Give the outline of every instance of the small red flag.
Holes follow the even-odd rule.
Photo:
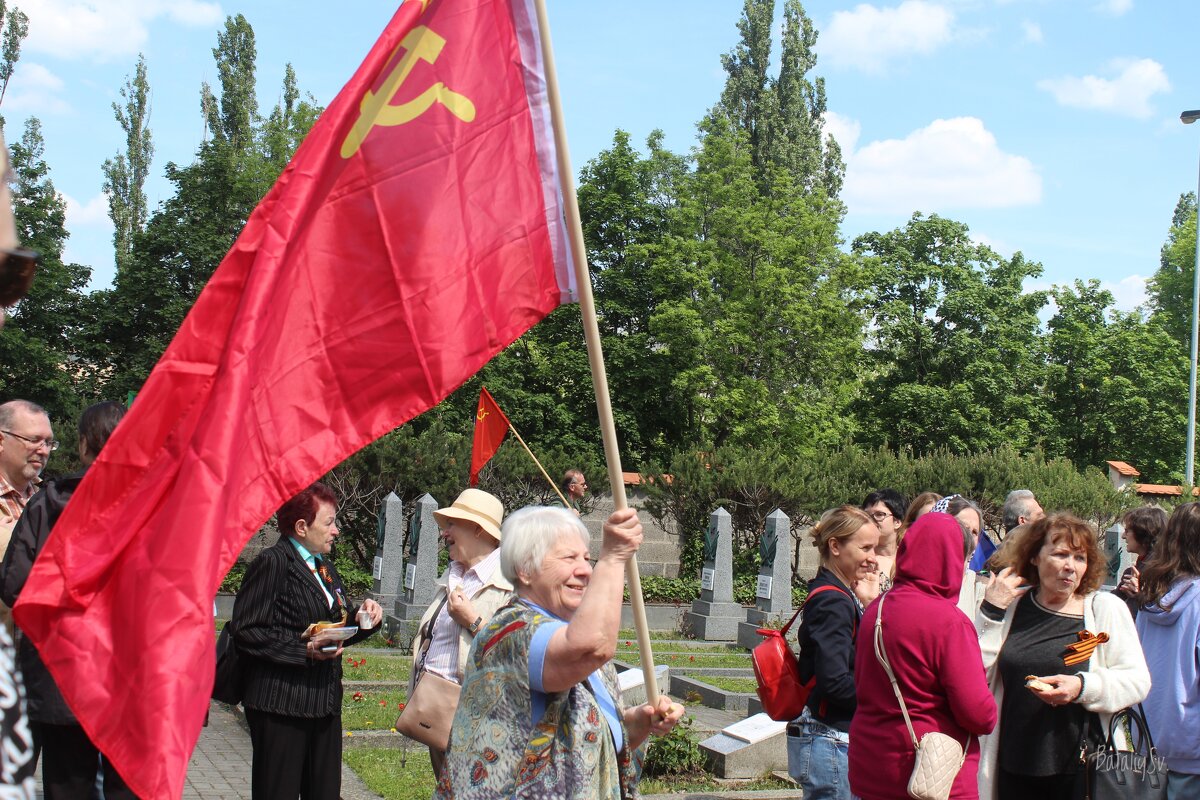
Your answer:
[[[258,206],[56,525],[15,608],[16,621],[35,644],[85,731],[142,799],[179,798],[209,700],[215,662],[211,599],[247,540],[285,501],[361,447],[434,405],[559,304],[575,299],[533,0],[409,0],[403,3],[357,72],[324,113],[276,184]]]
[[[486,388],[482,387],[476,413],[469,486],[475,487],[479,481],[479,473],[483,467],[493,456],[499,448],[509,428],[510,423]]]

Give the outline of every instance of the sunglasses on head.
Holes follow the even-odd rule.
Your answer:
[[[15,304],[25,296],[31,285],[36,271],[39,255],[31,250],[15,248],[1,248],[0,255],[4,258],[0,264],[0,306],[7,307]]]

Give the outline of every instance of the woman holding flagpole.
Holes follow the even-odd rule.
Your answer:
[[[330,555],[337,531],[335,494],[319,481],[284,503],[275,516],[281,533],[278,543],[260,553],[247,570],[232,613],[233,638],[245,664],[246,683],[243,701],[253,749],[251,788],[254,800],[338,800],[341,793],[342,642],[307,632],[315,625],[340,628],[363,612],[371,621],[343,642],[347,645],[366,639],[380,628],[383,612],[378,603],[368,598],[357,608],[351,607]]]

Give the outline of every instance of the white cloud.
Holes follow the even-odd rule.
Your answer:
[[[149,34],[147,25],[161,16],[188,27],[215,25],[223,18],[219,3],[196,0],[22,0],[21,8],[30,17],[30,34],[26,44],[31,51],[46,53],[65,59],[93,59],[101,61],[134,55],[143,48]]]
[[[1132,9],[1133,4],[1132,0],[1104,0],[1092,8],[1094,10],[1111,16],[1118,17],[1123,15]]]
[[[1028,20],[1022,21],[1023,37],[1023,41],[1027,43],[1040,44],[1044,42],[1044,37],[1042,29],[1037,23]]]
[[[6,111],[30,111],[42,115],[64,113],[70,111],[70,107],[61,96],[66,83],[48,68],[36,62],[21,60],[15,66],[10,87],[4,98]]]
[[[112,224],[108,214],[108,197],[102,192],[82,204],[70,195],[63,194],[66,204],[66,224],[69,229],[82,226],[94,226],[111,228]]]
[[[825,135],[832,135],[842,150],[844,158],[855,150],[861,131],[861,126],[859,122],[853,119],[831,111],[826,111],[823,117],[823,131]]]
[[[1013,207],[1040,203],[1043,181],[1031,162],[1025,157],[1003,153],[994,136],[978,118],[963,117],[946,120],[940,119],[904,138],[872,142],[846,156],[847,172],[843,197],[854,212],[879,213],[943,212],[949,209]]]
[[[1102,288],[1112,293],[1116,308],[1126,312],[1134,310],[1146,302],[1148,298],[1146,286],[1147,277],[1135,274],[1127,277],[1115,283],[1110,281],[1101,281]]]
[[[1119,59],[1109,62],[1108,71],[1116,76],[1110,79],[1091,75],[1080,77],[1067,76],[1039,81],[1038,88],[1050,92],[1061,105],[1072,107],[1105,111],[1137,118],[1146,118],[1154,113],[1149,100],[1156,94],[1170,91],[1171,87],[1163,66],[1152,59]]]
[[[954,38],[954,14],[949,8],[920,0],[906,0],[897,7],[883,8],[861,3],[851,11],[836,11],[819,38],[817,48],[822,57],[835,66],[856,68],[869,73],[881,73],[889,60],[912,54],[929,54]]]

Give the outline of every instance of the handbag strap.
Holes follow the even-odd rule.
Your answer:
[[[447,591],[438,605],[437,608],[421,629],[418,635],[419,643],[416,669],[418,674],[418,681],[420,673],[424,671],[425,658],[432,641],[432,632],[437,619],[448,600],[449,588],[447,585]]]
[[[911,722],[910,716],[900,690],[896,676],[887,657],[884,643],[882,625],[882,610],[884,602],[888,594],[880,594],[874,630],[874,648],[877,659],[888,676],[901,710],[907,729],[915,750],[919,750],[920,745]],[[968,734],[966,745],[963,749],[964,759],[970,743],[970,734]]]

